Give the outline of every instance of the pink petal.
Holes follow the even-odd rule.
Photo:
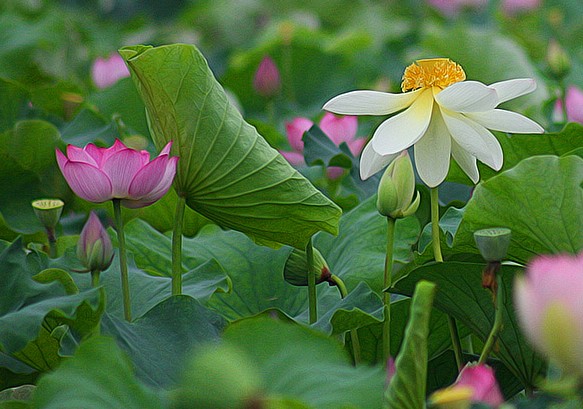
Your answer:
[[[60,169],[63,174],[64,174],[64,169],[66,165],[69,161],[67,157],[58,149],[55,150],[57,162]]]
[[[81,162],[73,162],[69,161],[61,169],[66,180],[75,194],[84,199],[93,202],[100,203],[112,199],[112,186],[111,182],[106,174],[92,165]]]
[[[572,86],[568,88],[566,95],[566,107],[567,117],[568,121],[573,122],[578,122],[583,124],[583,92],[578,87]]]
[[[124,61],[120,55],[114,52],[109,59],[97,58],[94,63],[91,70],[91,74],[94,84],[99,88],[106,88],[116,83],[121,78],[129,77],[130,74],[126,66]]]
[[[178,157],[172,157],[168,159],[165,167],[163,176],[156,187],[155,187],[143,197],[137,200],[122,200],[122,205],[129,208],[138,208],[147,206],[154,203],[167,193],[173,181],[176,171],[176,166],[179,159]],[[162,159],[166,156],[164,155],[152,161],[154,162],[158,159]]]
[[[348,142],[348,146],[353,156],[358,157],[363,150],[367,142],[367,138],[360,138]]]
[[[320,127],[325,134],[337,145],[343,142],[348,142],[353,140],[356,135],[358,125],[358,121],[356,116],[349,115],[345,116],[338,116],[327,111],[320,122]]]
[[[169,141],[161,151],[159,155],[168,155],[170,154],[170,150],[172,146],[173,142],[174,141]]]
[[[95,162],[96,162],[98,167],[102,167],[101,166],[103,159],[103,155],[106,150],[105,148],[100,148],[96,146],[92,143],[89,143],[84,149],[84,150],[88,155],[92,157]]]
[[[280,150],[279,152],[291,165],[296,166],[301,166],[305,165],[304,157],[302,153],[297,152],[293,152],[283,151]]]
[[[298,117],[289,122],[286,123],[286,132],[289,144],[294,150],[298,152],[302,152],[304,147],[302,139],[304,132],[310,129],[313,124],[311,120],[302,117]]]
[[[102,165],[102,169],[105,174],[107,174],[113,185],[113,197],[118,198],[129,198],[129,188],[132,181],[138,172],[143,167],[142,160],[142,156],[140,152],[127,148],[114,152],[108,157],[104,157],[104,161]]]
[[[141,168],[136,174],[129,187],[129,199],[139,199],[147,195],[158,186],[163,178],[169,162],[168,155],[161,155]]]
[[[492,406],[497,407],[502,404],[504,400],[496,380],[493,369],[486,365],[481,365],[467,364],[461,371],[455,384],[457,386],[470,386],[473,390],[472,401],[486,403]]]
[[[73,161],[87,163],[92,165],[98,167],[97,163],[84,149],[71,145],[67,145],[67,156],[70,161]]]
[[[326,168],[326,174],[329,180],[335,180],[342,176],[344,172],[344,168],[340,167],[333,166]]]

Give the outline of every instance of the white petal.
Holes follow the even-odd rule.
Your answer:
[[[435,96],[435,100],[442,106],[452,111],[459,112],[473,112],[490,110],[496,107],[499,103],[498,96],[496,91],[481,83],[476,81],[462,81],[454,84],[446,88]]]
[[[543,133],[544,129],[540,125],[528,118],[520,114],[510,111],[499,109],[495,109],[493,110],[484,112],[468,113],[465,115],[469,118],[489,129],[499,131],[513,133]]]
[[[423,137],[414,146],[415,164],[420,177],[426,185],[432,188],[437,186],[443,182],[447,175],[449,169],[451,149],[451,137],[438,109],[435,109],[432,116],[430,125]]]
[[[502,166],[503,160],[503,153],[500,144],[493,134],[479,124],[458,113],[442,110],[443,118],[450,133],[453,138],[462,148],[482,162],[495,170],[499,170]]]
[[[527,78],[523,78],[521,79],[515,79],[499,82],[489,85],[489,87],[495,89],[498,95],[499,104],[529,93],[536,89],[536,83],[533,79]]]
[[[374,91],[354,91],[342,94],[335,97],[328,101],[323,107],[323,109],[337,114],[354,115],[387,115],[405,108],[412,104],[419,94],[421,90],[411,92],[396,94]]]
[[[479,172],[477,166],[476,158],[460,147],[455,140],[452,139],[451,150],[452,155],[454,159],[460,167],[469,177],[475,184],[479,182]]]
[[[372,143],[368,143],[364,149],[361,156],[360,165],[360,176],[363,181],[367,179],[376,173],[381,170],[396,158],[400,154],[380,155],[375,152],[372,146]]]
[[[433,96],[431,90],[424,90],[409,108],[403,112],[392,117],[383,122],[376,130],[373,135],[372,142],[374,150],[381,155],[392,154],[398,153],[410,147],[421,138],[429,126],[433,104]]]

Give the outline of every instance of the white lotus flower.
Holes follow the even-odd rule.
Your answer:
[[[384,121],[376,130],[371,140],[362,153],[361,162],[361,178],[366,179],[385,167],[402,151],[414,145],[414,154],[417,170],[422,180],[432,189],[442,183],[447,174],[451,155],[475,184],[480,180],[476,158],[496,171],[502,167],[503,153],[498,140],[488,129],[512,133],[541,133],[545,130],[535,122],[519,113],[495,108],[501,103],[534,91],[536,85],[533,79],[514,79],[495,83],[488,86],[476,81],[465,81],[465,73],[459,65],[445,58],[419,60],[405,69],[402,82],[403,93],[396,94],[373,91],[353,91],[335,97],[326,103],[323,108],[333,113],[352,115],[388,115],[406,109]]]

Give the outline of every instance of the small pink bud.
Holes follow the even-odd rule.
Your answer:
[[[77,244],[77,255],[82,264],[90,271],[104,271],[109,267],[113,259],[113,247],[110,238],[96,214],[92,211],[87,222],[83,228]]]
[[[107,59],[101,58],[97,58],[94,62],[91,71],[92,79],[97,88],[103,89],[115,84],[118,80],[131,76],[122,57],[118,53],[113,53]]]
[[[275,63],[271,57],[265,56],[261,62],[255,74],[253,84],[256,92],[263,97],[270,98],[274,96],[278,93],[281,86],[280,73]]]
[[[583,91],[575,86],[570,86],[567,90],[565,98],[566,106],[567,122],[577,122],[583,124]],[[563,108],[562,104],[560,100],[558,100],[555,106],[555,116],[562,117],[562,112]]]

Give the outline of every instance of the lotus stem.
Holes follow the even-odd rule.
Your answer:
[[[182,295],[182,237],[185,207],[186,205],[185,198],[179,195],[176,207],[173,233],[172,238],[172,295]]]
[[[503,324],[503,313],[504,309],[505,297],[502,279],[502,275],[498,273],[497,278],[497,290],[495,308],[495,317],[493,326],[491,331],[485,344],[479,359],[478,363],[481,364],[485,363],[495,344],[497,340]]]
[[[316,269],[314,265],[314,257],[312,239],[311,237],[306,247],[306,255],[308,267],[308,291],[309,313],[309,323],[312,324],[317,321],[317,301],[316,282],[316,278],[317,273]]]
[[[387,230],[386,249],[384,271],[383,299],[384,311],[383,331],[382,336],[383,343],[382,352],[382,362],[386,365],[390,357],[390,337],[391,315],[391,301],[390,294],[387,290],[392,284],[393,251],[394,245],[395,224],[396,220],[390,217],[387,217]]]
[[[131,302],[129,284],[129,279],[127,263],[126,247],[123,222],[121,211],[121,204],[120,199],[112,199],[115,221],[119,244],[120,268],[123,300],[124,316],[129,323],[131,320]]]
[[[97,287],[99,284],[100,274],[100,270],[96,269],[91,271],[91,283],[93,288]]]
[[[353,353],[354,360],[354,364],[357,365],[361,362],[361,351],[359,338],[357,329],[353,329],[349,331],[350,334]],[[344,299],[348,294],[347,289],[343,281],[339,277],[335,275],[330,275],[329,282],[337,287],[340,293],[341,298]]]

